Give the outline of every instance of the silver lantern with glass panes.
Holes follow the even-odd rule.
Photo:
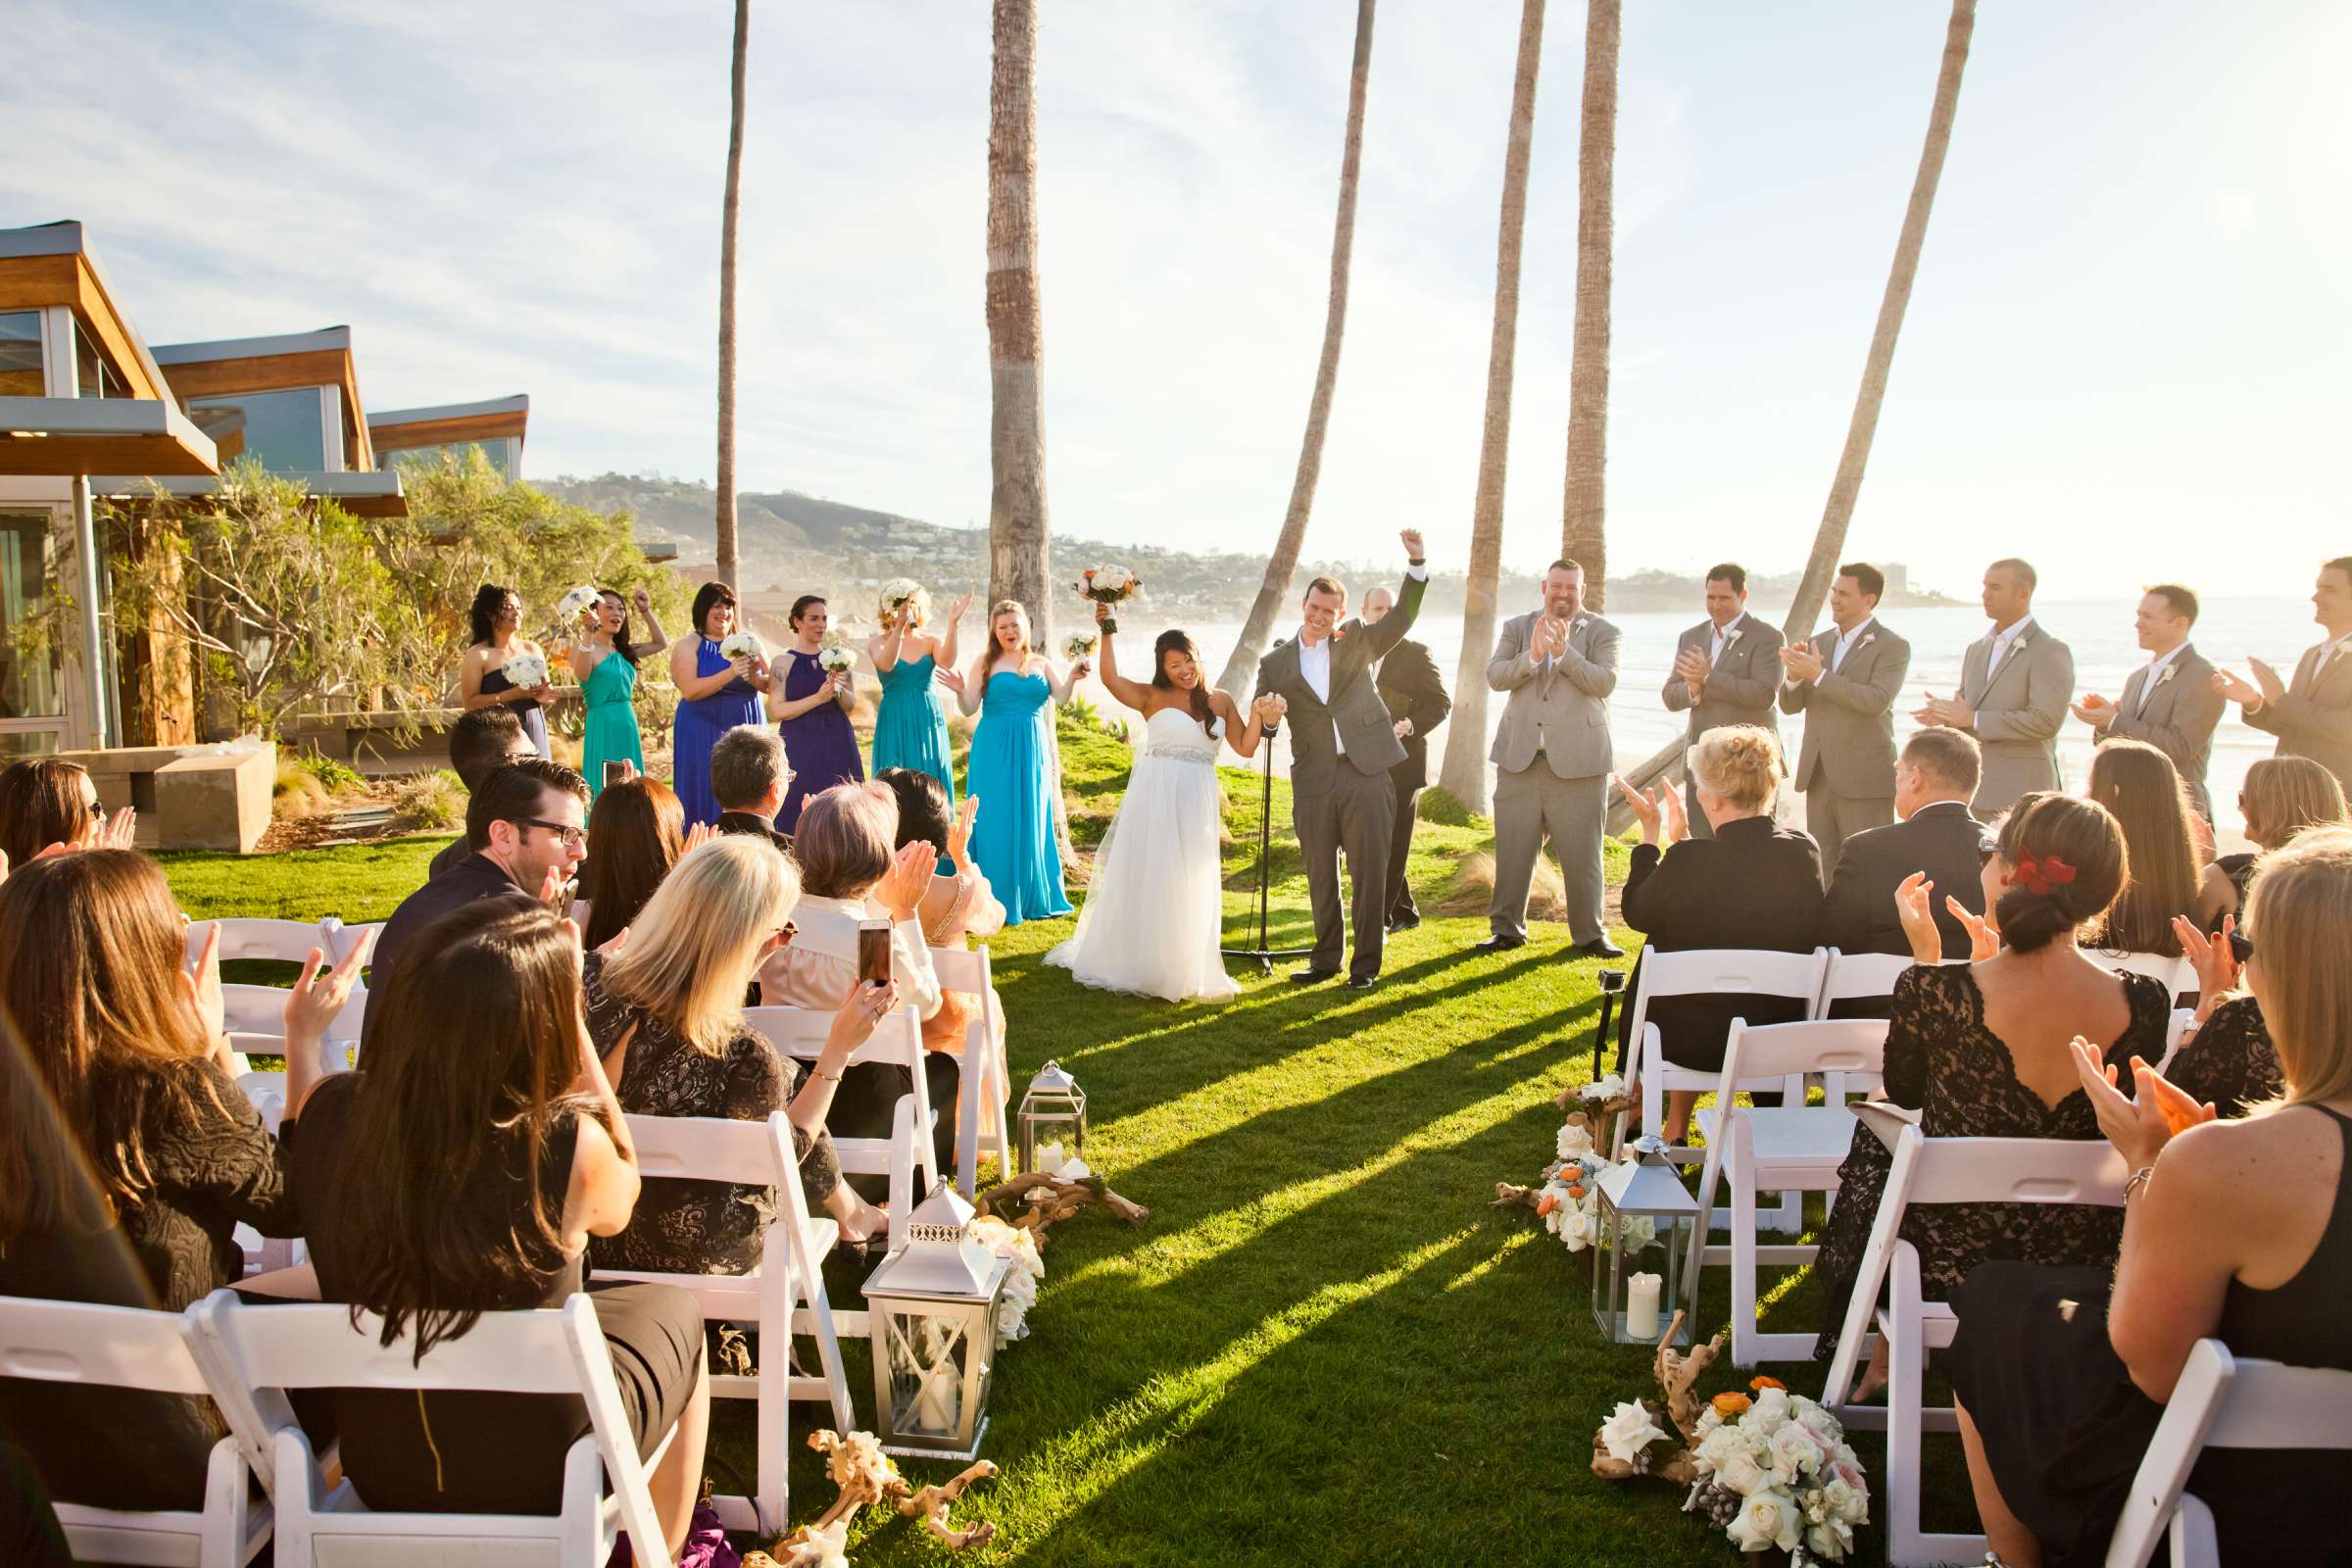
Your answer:
[[[1010,1260],[995,1254],[972,1235],[973,1206],[944,1182],[907,1216],[906,1244],[875,1269],[863,1285],[872,1347],[877,1436],[886,1453],[965,1461],[976,1457],[987,1424],[998,1312]]]
[[[1601,1172],[1595,1180],[1597,1247],[1606,1252],[1593,1258],[1592,1306],[1594,1319],[1606,1338],[1618,1343],[1657,1345],[1680,1302],[1680,1268],[1694,1230],[1698,1210],[1662,1140],[1646,1133],[1627,1146],[1627,1159]],[[1675,1345],[1689,1345],[1691,1338],[1687,1315],[1675,1336]]]
[[[1039,1170],[1038,1152],[1050,1145],[1059,1145],[1065,1161],[1081,1156],[1086,1129],[1086,1097],[1073,1078],[1051,1058],[1033,1079],[1019,1105],[1017,1132],[1018,1172],[1023,1175]]]

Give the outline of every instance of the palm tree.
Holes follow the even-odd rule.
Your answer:
[[[1486,662],[1494,640],[1498,593],[1523,234],[1545,0],[1524,0],[1508,129],[1498,227],[1496,277],[1486,404],[1466,586],[1465,614],[1454,711],[1449,723],[1440,782],[1473,811],[1487,809]]]
[[[1591,0],[1588,13],[1579,159],[1579,213],[1575,309],[1561,553],[1584,566],[1588,604],[1596,611],[1605,608],[1605,471],[1613,256],[1613,186],[1621,0]]]
[[[1807,564],[1784,627],[1789,640],[1811,635],[1840,555],[1858,497],[1886,388],[1893,352],[1917,271],[1933,203],[1949,143],[1974,24],[1976,0],[1954,0],[1925,144],[1876,324],[1845,444]]]
[[[1042,325],[1037,257],[1035,60],[1038,29],[1037,0],[993,0],[994,45],[988,159],[986,315],[991,360],[992,420],[991,431],[992,487],[990,515],[991,600],[1014,599],[1026,606],[1039,644],[1049,635],[1049,545],[1042,390]]]
[[[737,527],[737,488],[735,451],[737,253],[741,173],[746,119],[746,68],[750,0],[736,0],[731,69],[731,120],[722,210],[718,356],[717,463],[714,527],[717,573],[729,587],[737,586],[740,568]]]
[[[1217,684],[1235,695],[1248,694],[1260,654],[1291,584],[1301,550],[1318,479],[1344,333],[1362,145],[1362,132],[1376,0],[1358,0],[1356,25],[1324,337],[1306,425],[1289,505],[1260,587],[1234,651]]]

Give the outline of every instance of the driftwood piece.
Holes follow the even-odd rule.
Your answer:
[[[988,1543],[995,1535],[995,1524],[983,1520],[960,1532],[948,1527],[949,1507],[973,1481],[994,1479],[999,1471],[993,1461],[977,1461],[945,1485],[929,1485],[909,1495],[899,1496],[895,1506],[902,1517],[920,1516],[926,1530],[953,1551]]]
[[[1496,1182],[1495,1195],[1491,1206],[1503,1207],[1521,1207],[1536,1211],[1539,1203],[1539,1189],[1503,1182]]]
[[[1652,1368],[1666,1400],[1667,1414],[1688,1444],[1697,1443],[1697,1422],[1707,1404],[1692,1393],[1697,1382],[1722,1351],[1725,1337],[1719,1331],[1706,1345],[1695,1347],[1686,1354],[1671,1348],[1685,1318],[1685,1312],[1678,1308],[1658,1345]]]
[[[994,1478],[998,1468],[988,1460],[975,1463],[945,1485],[931,1485],[916,1491],[904,1478],[870,1434],[855,1431],[844,1437],[826,1429],[809,1434],[808,1446],[828,1457],[828,1475],[840,1492],[819,1518],[792,1532],[773,1546],[771,1560],[779,1568],[847,1568],[846,1535],[854,1514],[868,1506],[891,1506],[900,1516],[921,1516],[926,1530],[953,1551],[988,1542],[995,1534],[995,1525],[984,1520],[961,1532],[948,1526],[949,1506],[975,1481]]]
[[[1087,1206],[1100,1205],[1118,1220],[1135,1227],[1149,1220],[1151,1210],[1111,1191],[1102,1177],[1092,1175],[1072,1181],[1046,1172],[1032,1172],[1012,1178],[982,1193],[975,1201],[976,1211],[995,1215],[1043,1238],[1048,1227],[1073,1216]]]

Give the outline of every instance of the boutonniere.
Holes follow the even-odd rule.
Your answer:
[[[1876,633],[1868,633],[1855,645],[1857,650],[1868,647],[1875,639]]]
[[[2328,661],[2329,664],[2344,657],[2347,651],[2346,647],[2340,643],[2332,649]]]
[[[2179,665],[2170,663],[2163,671],[2158,678],[2157,684],[2161,686],[2172,681],[2179,672]]]
[[[1570,623],[1570,628],[1571,633],[1584,629],[1588,623],[1587,618],[1580,617]]]

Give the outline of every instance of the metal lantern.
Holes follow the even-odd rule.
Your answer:
[[[1018,1113],[1017,1158],[1019,1174],[1038,1171],[1038,1151],[1049,1144],[1061,1143],[1066,1159],[1082,1155],[1086,1126],[1086,1097],[1073,1078],[1051,1058],[1034,1078],[1022,1100]]]
[[[991,1252],[970,1234],[974,1207],[944,1182],[907,1216],[906,1244],[875,1269],[863,1286],[872,1344],[878,1439],[886,1453],[965,1461],[975,1458],[985,1433],[996,1339],[996,1320],[1010,1260]]]
[[[1592,1314],[1605,1337],[1617,1343],[1655,1345],[1680,1298],[1679,1271],[1695,1226],[1697,1207],[1666,1152],[1669,1145],[1647,1133],[1628,1146],[1628,1159],[1601,1173],[1596,1182],[1598,1246],[1607,1251],[1605,1265],[1596,1255],[1592,1273]],[[1691,1337],[1687,1316],[1673,1343],[1688,1346]],[[1643,1269],[1662,1254],[1663,1277]]]

